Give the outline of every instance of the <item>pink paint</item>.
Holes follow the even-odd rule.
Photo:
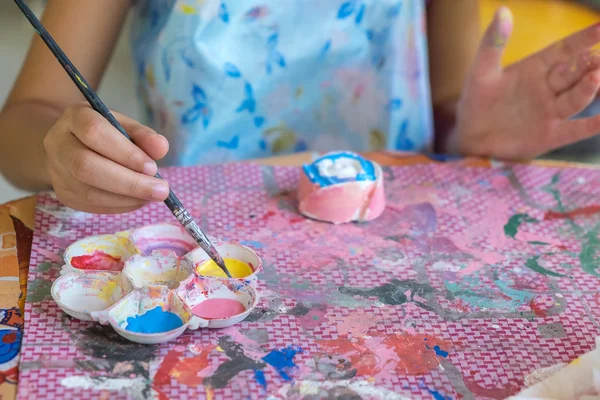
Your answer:
[[[115,271],[119,271],[123,269],[124,264],[120,257],[115,257],[100,251],[94,251],[93,253],[72,257],[70,262],[73,267],[78,269],[89,270]]]
[[[245,306],[236,300],[223,298],[212,298],[214,299],[209,299],[202,302],[193,307],[192,312],[200,318],[212,320],[213,319],[220,319],[229,318],[240,314],[246,311]]]
[[[43,249],[38,249],[38,252],[46,258],[54,262],[61,263],[62,261],[61,257],[57,254],[53,252]]]

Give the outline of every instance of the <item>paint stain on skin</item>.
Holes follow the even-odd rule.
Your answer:
[[[192,308],[192,312],[200,318],[212,320],[213,319],[220,319],[233,317],[247,311],[243,304],[236,300],[224,298],[214,298],[203,301]]]
[[[125,329],[132,332],[149,334],[167,332],[181,327],[184,324],[179,316],[169,311],[164,311],[160,306],[146,312],[145,314],[128,317]]]
[[[254,271],[248,264],[242,261],[230,258],[223,258],[226,266],[233,278],[244,278],[250,276]],[[208,260],[197,267],[196,270],[200,275],[212,277],[218,277],[227,278],[227,276],[223,270],[212,260]]]
[[[75,269],[90,270],[115,271],[122,271],[124,264],[120,257],[112,256],[101,251],[94,251],[93,253],[79,256],[72,257],[71,264]]]

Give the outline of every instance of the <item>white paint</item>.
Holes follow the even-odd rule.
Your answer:
[[[117,392],[125,393],[131,398],[135,400],[142,400],[146,399],[143,393],[146,386],[146,381],[141,378],[127,379],[129,378],[106,378],[98,377],[94,378],[87,376],[73,376],[61,379],[61,385],[67,388],[73,389],[96,390],[114,391]]]
[[[338,387],[352,390],[360,396],[364,398],[383,400],[410,400],[411,398],[384,388],[374,386],[370,383],[366,381],[351,381],[347,380],[333,381],[320,381],[303,380],[294,382],[294,384],[286,384],[274,395],[269,396],[266,400],[276,400],[292,398],[296,395],[305,396],[317,396],[321,390],[329,390]]]
[[[0,281],[19,281],[19,277],[0,277]]]
[[[326,158],[317,163],[316,166],[319,171],[319,174],[323,177],[334,177],[340,179],[356,178],[355,177],[364,171],[359,161],[351,158],[338,158],[333,160]]]

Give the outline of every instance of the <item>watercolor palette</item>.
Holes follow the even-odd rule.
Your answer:
[[[228,278],[217,268],[211,266],[212,261],[182,227],[169,224],[156,224],[108,235],[101,235],[85,238],[70,245],[64,253],[65,264],[51,288],[51,295],[61,309],[73,318],[109,325],[121,336],[131,341],[144,344],[153,344],[171,341],[181,335],[188,329],[228,327],[245,319],[258,304],[257,280],[256,275],[262,270],[262,262],[253,250],[237,243],[217,243],[216,247],[231,268],[234,278]]]

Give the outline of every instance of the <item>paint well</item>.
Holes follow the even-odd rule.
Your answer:
[[[244,278],[250,276],[254,272],[250,265],[240,260],[229,258],[223,258],[226,266],[233,278]],[[202,276],[227,278],[227,275],[218,266],[213,260],[209,260],[197,266],[196,271]]]
[[[164,311],[159,305],[157,307],[141,315],[137,315],[127,318],[127,324],[124,329],[133,332],[150,334],[167,332],[178,328],[183,325],[182,319],[177,315],[168,311]]]
[[[120,257],[116,257],[100,251],[94,251],[93,253],[72,257],[70,262],[73,267],[78,269],[87,270],[117,271],[119,271],[123,269],[124,264]]]
[[[205,319],[220,319],[229,318],[240,314],[246,311],[246,307],[237,300],[224,298],[215,298],[211,299],[208,299],[198,304],[192,308],[192,312],[199,317]]]

